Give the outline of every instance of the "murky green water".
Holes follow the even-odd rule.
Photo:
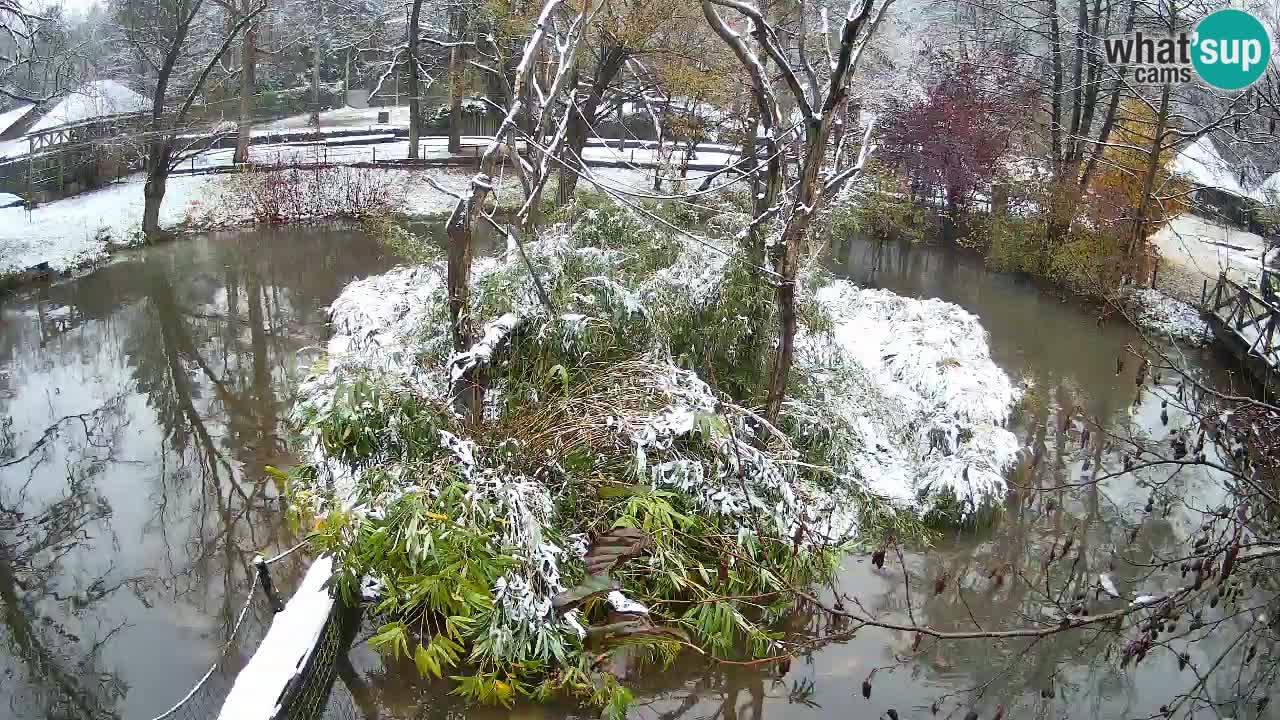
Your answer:
[[[324,307],[348,281],[391,266],[372,243],[347,230],[304,228],[223,234],[170,243],[131,254],[85,277],[0,303],[0,718],[151,718],[177,701],[215,658],[242,603],[256,552],[283,548],[291,538],[280,510],[280,489],[262,468],[287,463],[281,421],[309,348],[325,339]],[[227,684],[255,648],[268,609],[259,602],[221,672],[183,718],[211,717]],[[276,578],[288,590],[300,568],[286,560]]]
[[[371,243],[344,229],[301,228],[222,234],[143,250],[81,279],[0,303],[0,614],[0,698],[17,718],[150,718],[178,699],[214,658],[243,596],[255,552],[289,545],[276,486],[263,466],[286,463],[281,422],[293,386],[325,334],[323,308],[349,280],[392,265]],[[1085,633],[1032,642],[923,644],[914,655],[910,636],[867,628],[849,641],[821,646],[788,669],[715,666],[687,657],[668,670],[637,669],[635,718],[873,718],[894,707],[903,718],[926,717],[938,698],[978,688],[985,718],[1001,703],[1008,717],[1146,717],[1189,679],[1169,653],[1153,655],[1137,672],[1119,673],[1102,637]],[[1027,282],[988,273],[977,261],[934,248],[874,247],[856,240],[835,250],[832,267],[854,278],[901,292],[955,301],[983,318],[996,362],[1031,389],[1015,428],[1024,442],[1045,444],[1045,460],[1029,483],[1054,488],[1083,475],[1078,422],[1061,431],[1063,408],[1081,408],[1110,427],[1162,437],[1158,401],[1148,397],[1135,407],[1132,368],[1117,375],[1115,358],[1140,340],[1131,329],[1044,294]],[[1093,576],[1113,563],[1124,588],[1157,590],[1164,576],[1145,577],[1133,566],[1169,549],[1195,519],[1176,513],[1143,525],[1135,543],[1128,540],[1147,494],[1124,478],[1096,488],[1014,495],[1007,516],[992,529],[940,538],[936,552],[906,554],[916,619],[946,630],[1041,622],[1045,597],[1023,582],[994,583],[990,572],[1035,574],[1050,546],[1072,531],[1089,550],[1083,567],[1053,566],[1054,578]],[[339,665],[328,718],[571,717],[580,711],[560,706],[522,706],[512,710],[466,709],[438,685],[422,682],[410,663],[386,662],[359,643]],[[844,571],[844,588],[884,619],[907,620],[902,568],[892,561],[882,572],[854,557]],[[268,612],[261,602],[222,671],[214,675],[212,698],[227,684],[255,647]],[[1181,491],[1212,505],[1220,491],[1213,477],[1190,472],[1174,479]],[[1188,364],[1216,383],[1230,383],[1231,376],[1213,353],[1189,353]],[[1094,467],[1122,462],[1099,442],[1090,458]],[[876,667],[873,697],[864,701],[858,685]],[[211,698],[182,717],[209,717],[217,705]],[[948,592],[932,598],[932,582],[940,573],[950,577]],[[287,590],[302,568],[295,564],[278,572]],[[944,698],[941,716],[959,707]]]

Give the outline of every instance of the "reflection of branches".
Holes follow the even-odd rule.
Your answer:
[[[1,510],[0,541],[0,611],[16,657],[26,662],[31,680],[58,689],[55,701],[74,717],[89,719],[117,717],[108,707],[119,695],[120,682],[112,673],[86,672],[98,661],[102,647],[120,630],[118,626],[93,642],[82,659],[71,666],[41,637],[42,630],[49,628],[61,643],[78,644],[81,639],[64,629],[62,623],[44,615],[39,609],[41,600],[51,597],[77,614],[107,597],[129,581],[111,583],[107,579],[111,569],[91,581],[83,593],[61,593],[51,583],[61,575],[61,560],[89,538],[84,528],[110,515],[110,506],[102,499],[96,497],[85,473],[70,473],[66,493],[37,513],[24,512],[18,504]],[[83,687],[83,677],[96,677],[101,685],[94,691]]]
[[[89,428],[90,419],[96,421],[105,413],[109,411],[113,412],[117,409],[109,406],[103,406],[91,412],[63,416],[44,430],[41,436],[26,453],[13,459],[0,463],[0,469],[24,462],[57,436],[62,424],[68,421],[77,420],[81,423],[88,441],[93,444],[94,431]]]

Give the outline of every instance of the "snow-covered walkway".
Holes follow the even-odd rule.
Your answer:
[[[0,277],[35,269],[66,272],[104,260],[113,248],[138,243],[143,209],[143,175],[135,174],[118,183],[77,196],[42,204],[29,211],[22,207],[0,208]],[[171,175],[160,216],[161,227],[166,230],[223,228],[249,224],[255,220],[247,207],[219,201],[230,175]],[[396,212],[414,218],[446,213],[453,208],[454,198],[436,188],[435,184],[452,193],[462,193],[470,184],[471,172],[464,169],[431,168],[427,169],[363,169],[404,187]],[[593,169],[592,176],[608,187],[647,191],[651,186],[651,174],[624,168]],[[508,174],[499,188],[498,202],[519,193],[515,177]],[[590,189],[591,183],[583,182],[581,188]]]
[[[1261,264],[1261,256],[1265,249],[1265,240],[1256,234],[1226,226],[1200,216],[1188,213],[1176,217],[1150,238],[1160,253],[1161,263],[1157,275],[1157,286],[1163,291],[1186,302],[1197,303],[1205,281],[1211,289],[1220,273],[1226,272],[1229,278],[1248,287],[1257,287]]]

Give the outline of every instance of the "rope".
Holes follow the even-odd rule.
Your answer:
[[[250,608],[258,586],[259,576],[255,571],[252,575],[252,581],[244,603],[228,638],[217,658],[200,679],[183,698],[162,714],[156,716],[150,720],[163,720],[170,717],[190,701],[209,679],[217,668],[224,660]],[[265,560],[268,565],[275,563],[287,557],[310,542],[312,536],[308,536],[293,546],[273,557]]]
[[[180,709],[201,689],[224,659],[245,618],[252,603],[258,582],[258,576],[254,572],[252,582],[244,604],[234,625],[230,636],[216,659],[201,678],[182,699],[162,714],[156,716],[151,720],[163,720],[171,716]]]

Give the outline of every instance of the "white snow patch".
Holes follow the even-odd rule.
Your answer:
[[[140,94],[117,82],[110,80],[100,80],[87,83],[71,92],[46,113],[29,129],[28,134],[64,125],[89,121],[97,118],[145,111],[150,108],[150,102]]]
[[[1102,588],[1107,594],[1114,598],[1120,598],[1121,595],[1111,577],[1107,574],[1104,573],[1099,575],[1099,581]]]
[[[1188,176],[1196,185],[1222,190],[1240,197],[1264,200],[1260,192],[1247,190],[1242,184],[1241,180],[1233,173],[1233,166],[1222,158],[1213,145],[1211,140],[1207,135],[1202,137],[1182,151],[1174,160],[1174,171]]]
[[[1183,213],[1163,225],[1149,240],[1158,247],[1162,262],[1167,261],[1205,276],[1211,289],[1220,273],[1225,273],[1232,279],[1244,285],[1256,286],[1261,264],[1261,256],[1267,245],[1266,240],[1259,235],[1225,225],[1219,222],[1190,213]]]
[[[606,599],[609,605],[616,611],[620,613],[649,615],[648,608],[644,605],[628,598],[621,591],[615,590],[607,594]]]
[[[320,557],[313,562],[297,591],[282,611],[274,616],[269,629],[253,656],[237,676],[219,714],[219,720],[271,720],[280,709],[278,701],[290,680],[303,669],[316,646],[330,615],[334,602],[325,584],[334,573],[331,557]]]
[[[986,333],[976,316],[953,304],[935,299],[923,300],[901,297],[887,290],[861,289],[846,281],[836,281],[818,290],[817,303],[834,318],[834,348],[861,368],[862,383],[834,385],[830,391],[845,393],[835,405],[847,432],[854,433],[863,449],[847,460],[873,492],[906,505],[928,510],[932,500],[953,492],[966,513],[1002,501],[1006,488],[1004,474],[1015,462],[1019,443],[1005,427],[1011,409],[1020,394],[1006,374],[990,359]],[[839,369],[840,361],[818,336],[804,338],[808,364]]]
[[[0,112],[0,133],[2,133],[24,116],[31,110],[32,106],[29,102],[18,106],[8,111]]]
[[[466,351],[453,355],[447,363],[451,379],[455,382],[476,367],[488,364],[496,352],[519,324],[519,318],[513,313],[508,312],[496,319],[485,324],[481,339],[475,343]]]
[[[1200,313],[1191,305],[1168,296],[1155,289],[1145,288],[1132,291],[1126,297],[1127,302],[1133,309],[1135,321],[1139,327],[1163,338],[1169,338],[1198,346],[1206,344],[1212,340],[1212,335],[1208,324],[1200,317]]]
[[[0,209],[0,274],[22,271],[46,263],[54,271],[67,271],[105,258],[111,244],[131,244],[140,229],[143,211],[143,177],[139,174],[117,184],[62,200],[42,204],[29,211],[21,207]],[[176,176],[169,179],[160,217],[161,228],[171,229],[183,222],[194,201],[204,197],[212,178]]]

